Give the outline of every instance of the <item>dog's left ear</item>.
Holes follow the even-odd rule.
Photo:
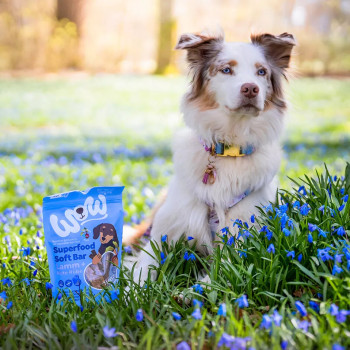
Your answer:
[[[282,70],[286,70],[289,66],[291,55],[292,50],[296,43],[292,34],[284,33],[276,36],[269,34],[251,34],[251,39],[252,43],[261,47],[262,47],[266,57],[273,62],[273,64]]]
[[[99,236],[100,228],[101,224],[97,226],[93,229],[93,239],[97,239]]]

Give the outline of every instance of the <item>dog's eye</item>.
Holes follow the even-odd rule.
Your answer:
[[[225,68],[220,71],[225,74],[231,74],[232,72],[232,70],[228,67]]]
[[[258,70],[258,75],[262,76],[266,75],[266,70],[262,68]]]

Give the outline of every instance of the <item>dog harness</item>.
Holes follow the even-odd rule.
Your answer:
[[[248,145],[245,147],[234,145],[229,145],[223,142],[219,142],[212,144],[208,147],[201,138],[200,141],[205,150],[205,151],[209,153],[208,164],[204,174],[202,182],[205,184],[213,184],[216,179],[216,171],[214,163],[217,156],[222,157],[242,157],[250,155],[255,151],[254,145]],[[208,218],[211,231],[214,240],[217,230],[217,225],[219,222],[216,210],[215,209],[215,204],[213,203],[206,202],[208,209]],[[245,192],[238,196],[234,197],[227,207],[226,212],[241,201],[251,193],[250,189],[245,191]]]

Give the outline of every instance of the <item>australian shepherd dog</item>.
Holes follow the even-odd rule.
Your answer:
[[[232,229],[232,222],[238,219],[248,221],[251,216],[258,213],[257,206],[267,205],[275,200],[277,187],[276,176],[281,162],[281,148],[279,139],[283,128],[286,104],[281,83],[286,76],[295,42],[292,34],[284,33],[277,36],[266,34],[251,35],[251,43],[225,42],[222,35],[192,34],[184,34],[180,38],[175,49],[186,50],[190,73],[192,79],[189,89],[182,99],[181,107],[186,127],[175,136],[173,148],[174,175],[170,183],[166,197],[152,219],[151,239],[160,243],[162,235],[167,235],[168,241],[176,241],[184,234],[195,238],[196,247],[204,253],[212,252],[216,232],[225,227]],[[137,260],[134,276],[135,281],[143,283],[147,279],[150,265],[159,263],[149,255],[154,255],[150,244],[147,244]]]

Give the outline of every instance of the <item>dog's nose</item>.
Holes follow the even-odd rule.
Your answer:
[[[243,95],[248,98],[253,98],[257,96],[259,92],[259,88],[256,84],[250,83],[246,83],[241,86],[241,90],[240,90]]]

